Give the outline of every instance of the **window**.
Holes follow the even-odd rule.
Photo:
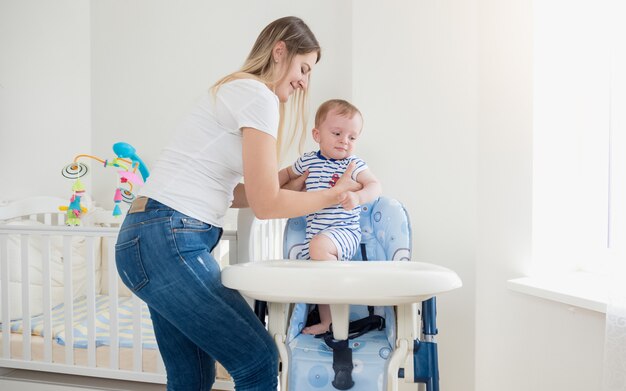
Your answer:
[[[625,14],[626,7],[618,0],[583,0],[579,1],[544,0],[534,3],[534,18],[533,165],[533,273],[559,272],[583,269],[594,270],[604,267],[609,260],[626,263],[626,39],[626,28],[617,23]]]

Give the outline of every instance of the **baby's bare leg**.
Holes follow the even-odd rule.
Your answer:
[[[311,260],[338,260],[338,251],[333,242],[328,236],[322,234],[318,234],[311,239],[309,246],[309,252]],[[320,323],[307,327],[302,330],[302,333],[317,335],[329,331],[331,320],[330,308],[328,304],[318,304],[318,306],[320,317]]]
[[[323,234],[318,234],[313,237],[310,242],[309,247],[309,254],[311,260],[338,260],[338,251],[333,241],[327,236]]]

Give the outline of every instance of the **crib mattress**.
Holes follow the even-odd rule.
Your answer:
[[[134,305],[131,297],[119,297],[116,311],[118,318],[119,347],[133,347],[133,317]],[[95,342],[96,346],[110,345],[110,301],[108,295],[96,295],[95,300]],[[87,299],[84,295],[75,299],[72,306],[73,314],[72,334],[74,347],[86,348],[88,341],[88,320]],[[67,340],[65,326],[65,306],[62,302],[51,310],[51,323],[52,337],[59,345],[64,345]],[[156,350],[157,346],[148,309],[145,304],[141,301],[141,325],[142,347]],[[31,335],[43,336],[44,332],[43,315],[31,317]],[[23,320],[11,321],[11,333],[23,333]]]
[[[157,373],[158,350],[153,349],[142,349],[142,367],[144,372]],[[31,360],[44,362],[44,338],[39,336],[31,336]],[[23,338],[22,334],[12,333],[10,342],[11,346],[11,359],[23,359]],[[133,350],[130,348],[119,348],[119,369],[126,370],[133,370]],[[110,348],[107,346],[99,346],[96,350],[96,367],[109,368],[110,360]],[[52,363],[65,364],[65,346],[52,342]],[[87,349],[77,348],[73,348],[74,365],[84,366],[88,365]],[[0,350],[4,344],[0,338]]]
[[[133,370],[133,318],[134,304],[130,297],[119,297],[117,310],[118,318],[119,362],[119,369],[126,370]],[[110,360],[110,301],[108,295],[96,295],[95,300],[95,323],[96,367],[109,368]],[[86,297],[82,296],[75,299],[73,303],[73,352],[75,365],[87,366],[88,329]],[[141,302],[141,333],[142,355],[142,368],[143,372],[157,373],[158,350],[150,316],[146,304]],[[66,339],[64,305],[60,304],[52,309],[51,315],[52,323],[52,363],[65,363],[65,349]],[[44,361],[43,315],[31,317],[31,359],[35,361]],[[23,324],[22,320],[11,321],[11,359],[23,359]],[[230,379],[229,373],[218,363],[216,370],[216,377],[223,380]],[[0,350],[3,343],[0,337]],[[0,330],[3,328],[0,322]]]
[[[157,373],[158,351],[154,349],[143,349],[142,354],[142,372]],[[31,336],[31,360],[44,362],[44,338],[37,336]],[[118,351],[119,357],[118,361],[119,369],[133,371],[133,350],[130,348],[120,348]],[[22,334],[11,333],[11,358],[20,360],[23,359],[23,338]],[[96,349],[96,367],[101,368],[110,368],[110,348],[107,346],[101,346]],[[52,343],[52,362],[55,363],[65,364],[65,347],[56,343]],[[79,348],[73,348],[74,364],[80,366],[88,366],[87,350]],[[227,371],[217,362],[216,369],[216,378],[222,380],[232,380]],[[2,340],[0,337],[0,352],[3,346]]]

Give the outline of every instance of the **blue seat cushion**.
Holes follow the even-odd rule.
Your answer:
[[[362,205],[360,220],[362,233],[361,244],[353,261],[372,260],[409,261],[411,257],[411,227],[408,215],[401,203],[391,198],[381,197],[371,203]],[[336,391],[331,383],[334,378],[332,349],[326,345],[323,339],[301,333],[311,306],[303,303],[294,306],[289,323],[286,342],[290,356],[289,389],[293,391],[327,390]],[[385,317],[386,329],[371,331],[348,342],[352,349],[354,390],[363,391],[378,391],[384,389],[387,363],[396,339],[396,326],[395,313],[392,307],[375,307],[375,314]],[[285,230],[284,243],[284,254],[286,258],[294,259],[304,245],[306,228],[306,219],[301,217],[288,220]],[[369,315],[367,306],[350,306],[350,321],[361,319]]]
[[[333,362],[333,351],[326,344],[322,338],[302,334],[288,343],[290,358],[289,390],[306,390],[337,391],[332,385],[334,374],[332,366]],[[349,341],[349,346],[352,350],[353,363],[354,367],[352,375],[355,384],[353,389],[360,391],[379,391],[384,389],[383,385],[385,380],[387,361],[392,352],[385,330],[380,331],[375,330]]]

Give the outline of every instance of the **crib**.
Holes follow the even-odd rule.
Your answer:
[[[120,281],[115,268],[114,249],[121,218],[112,216],[110,211],[94,208],[84,216],[81,226],[65,226],[65,214],[57,209],[67,201],[53,197],[33,197],[0,205],[0,368],[24,369],[104,378],[165,384],[166,380],[164,366],[158,351],[148,311],[144,303],[131,293]],[[255,220],[254,226],[242,227],[238,230],[225,230],[214,254],[223,267],[237,259],[238,252],[248,259],[254,254],[255,259],[269,259],[278,257],[277,251],[282,240],[281,221],[262,222]],[[214,389],[233,390],[233,384],[227,372],[218,364]]]

